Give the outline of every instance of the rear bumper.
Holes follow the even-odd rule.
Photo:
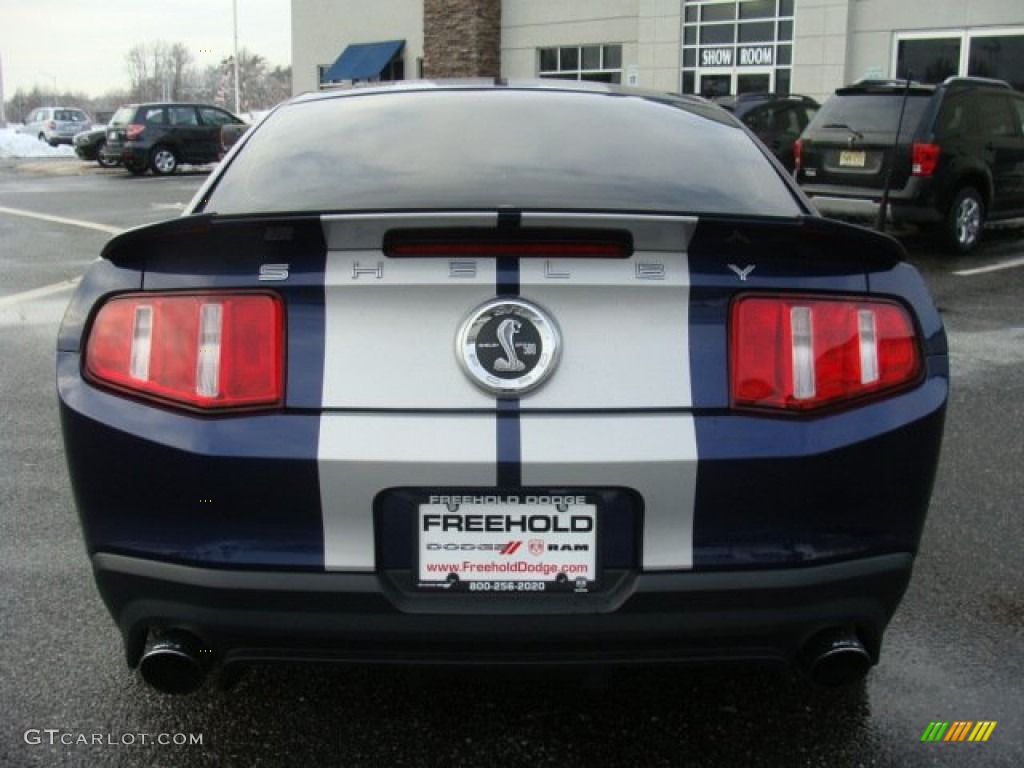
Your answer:
[[[310,660],[372,664],[582,664],[720,662],[754,661],[791,663],[812,636],[835,627],[853,627],[876,662],[882,634],[909,581],[913,558],[908,552],[800,568],[720,572],[622,573],[614,601],[574,595],[543,596],[539,602],[512,595],[429,595],[410,605],[391,589],[387,574],[221,570],[181,565],[98,552],[92,559],[99,590],[124,636],[128,665],[137,664],[149,630],[179,629],[194,633],[211,659],[226,666],[278,661]]]
[[[823,215],[836,218],[867,219],[877,219],[881,206],[880,198],[837,197],[829,195],[808,194],[816,209]],[[934,208],[917,206],[896,200],[890,200],[887,213],[887,221],[915,223],[932,223],[941,221],[943,215]]]
[[[881,205],[882,190],[819,184],[802,184],[802,189],[820,213],[834,218],[873,219],[877,218]],[[942,220],[943,214],[933,198],[932,186],[926,184],[929,180],[914,177],[910,179],[904,188],[890,190],[887,217],[889,221],[913,223],[930,223]]]

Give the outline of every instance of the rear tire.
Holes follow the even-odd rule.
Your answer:
[[[105,148],[105,141],[97,143],[97,162],[101,168],[112,168],[119,165],[119,161],[115,158],[104,157],[103,152]]]
[[[949,246],[957,253],[965,254],[974,250],[981,239],[985,216],[984,203],[978,191],[973,187],[968,186],[960,189],[955,195],[946,216],[946,233]]]
[[[152,152],[150,160],[150,166],[155,174],[160,175],[169,175],[174,173],[178,165],[178,159],[172,148],[165,146],[157,146]]]

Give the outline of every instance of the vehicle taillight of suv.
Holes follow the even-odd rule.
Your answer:
[[[1011,90],[1007,82],[978,78],[950,78],[937,86],[901,81],[866,81],[839,89],[825,103],[794,148],[797,158],[797,180],[822,214],[836,216],[877,217],[887,179],[890,192],[888,217],[891,221],[940,224],[952,249],[968,253],[978,244],[985,221],[1024,216],[1024,189],[1019,182],[1019,169],[1024,161],[1024,95]],[[904,100],[901,128],[896,135]]]

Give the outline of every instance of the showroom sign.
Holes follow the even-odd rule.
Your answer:
[[[731,47],[705,48],[701,50],[701,67],[756,66],[770,66],[774,64],[774,47],[769,45],[761,46],[746,46],[735,49]]]

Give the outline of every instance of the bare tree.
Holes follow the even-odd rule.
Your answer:
[[[169,44],[163,41],[155,41],[148,44],[142,43],[133,46],[126,55],[126,63],[130,80],[130,90],[132,98],[140,101],[157,100],[179,100],[183,98],[186,84],[194,68],[194,59],[189,49],[182,43]]]

